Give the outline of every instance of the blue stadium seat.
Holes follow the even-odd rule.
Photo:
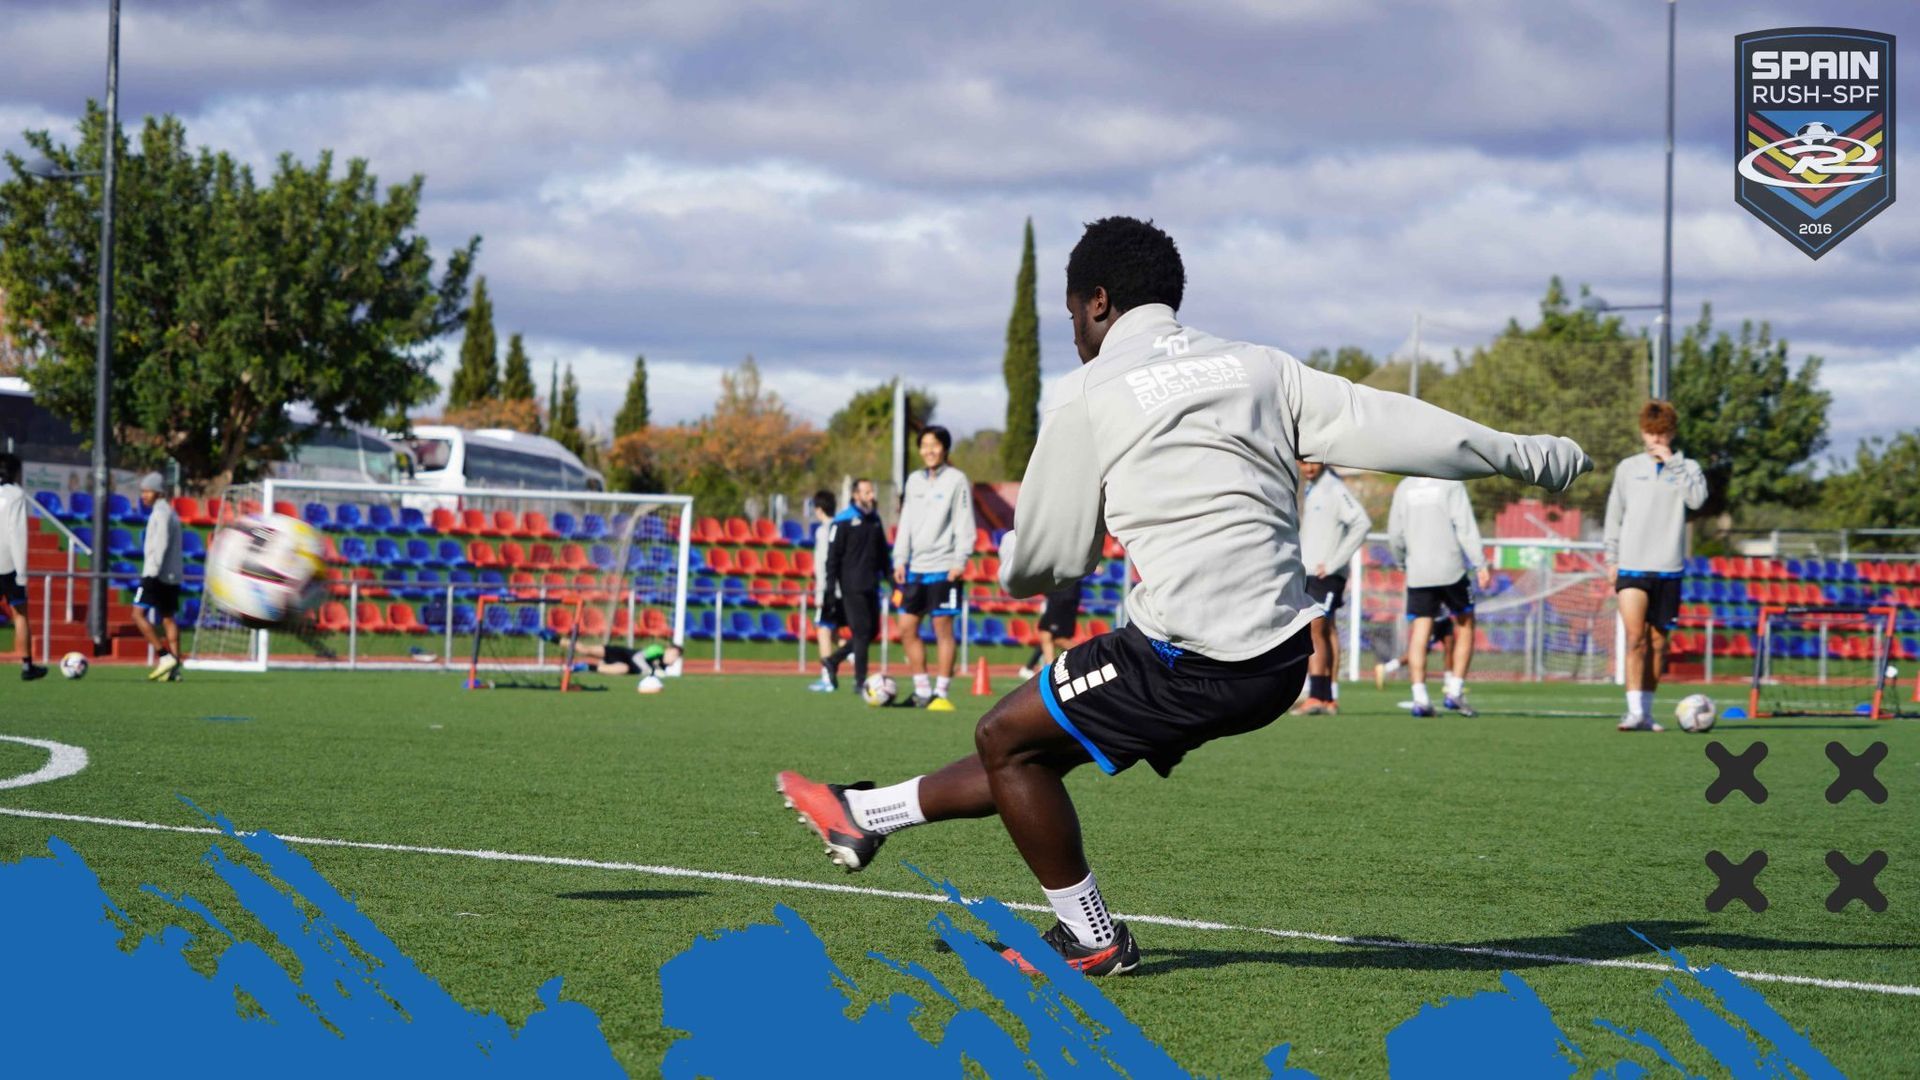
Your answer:
[[[137,587],[140,575],[141,565],[136,563],[117,561],[112,561],[109,566],[111,586],[119,590],[132,591]]]
[[[401,569],[413,568],[417,564],[407,556],[396,541],[386,536],[375,539],[373,551],[375,563],[383,567]]]
[[[41,490],[34,493],[35,502],[50,513],[57,519],[65,519],[65,508],[56,492]]]
[[[470,594],[478,591],[474,587],[474,578],[472,572],[461,569],[454,569],[449,571],[447,577],[448,583],[456,586],[456,594]]]
[[[182,555],[186,561],[200,563],[205,561],[207,553],[207,547],[202,534],[195,530],[189,528],[182,530]]]
[[[364,524],[362,514],[359,506],[351,503],[342,503],[334,509],[334,522],[337,529],[344,531],[360,530]]]
[[[197,625],[197,621],[201,608],[201,602],[196,599],[185,599],[182,603],[176,619],[178,626],[184,630],[192,629]]]
[[[110,520],[124,524],[138,524],[145,520],[148,513],[124,495],[116,492],[109,495],[108,514]]]
[[[429,600],[420,606],[420,621],[433,632],[444,632],[446,628],[446,619],[448,611],[444,598],[436,600]]]
[[[638,536],[648,540],[659,541],[674,540],[678,537],[670,530],[667,520],[657,515],[650,515],[641,520]]]
[[[342,558],[351,565],[358,566],[370,562],[370,554],[364,541],[356,536],[351,536],[344,539],[339,543],[338,548]]]
[[[313,527],[325,530],[331,530],[333,526],[328,510],[323,504],[315,502],[309,502],[304,505],[302,517],[305,522]]]
[[[467,563],[465,550],[457,540],[444,539],[439,541],[437,548],[437,556],[435,561],[438,565],[449,568],[463,566]]]
[[[444,607],[444,582],[440,573],[431,569],[421,569],[415,572],[413,592],[416,598],[427,599],[438,597]]]
[[[69,494],[67,501],[67,521],[72,522],[90,522],[92,517],[93,501],[91,494],[84,491],[74,491]]]
[[[758,626],[751,613],[737,610],[728,614],[727,637],[739,640],[764,640],[759,633]]]
[[[400,512],[400,524],[403,531],[412,535],[419,536],[432,533],[432,527],[421,510],[411,507],[403,507]]]
[[[512,632],[514,625],[512,611],[504,605],[492,605],[486,608],[485,627],[489,633],[498,635]]]
[[[521,636],[536,635],[542,627],[543,609],[537,606],[529,605],[517,608],[517,617],[510,633]]]
[[[136,555],[142,553],[142,548],[127,529],[115,527],[109,529],[107,551],[110,556]]]
[[[760,619],[760,632],[763,640],[782,642],[791,642],[795,639],[786,626],[783,618],[776,612],[767,611],[762,613]]]
[[[476,630],[476,617],[475,610],[470,604],[456,604],[453,610],[453,630],[456,635],[471,635]]]
[[[485,586],[492,587],[504,586],[508,582],[505,576],[500,570],[484,569],[479,572],[478,583]]]
[[[729,606],[733,606],[752,603],[746,579],[736,577],[728,577],[723,579],[721,586],[725,599],[725,603]]]
[[[417,567],[439,567],[444,568],[445,564],[439,560],[431,544],[423,539],[413,538],[405,541],[405,555],[408,562]]]
[[[807,528],[799,522],[790,519],[782,521],[780,530],[783,539],[788,543],[795,546],[802,546],[810,543],[812,539]]]
[[[404,532],[391,507],[385,504],[376,503],[369,506],[367,518],[368,528],[389,534],[399,534]]]
[[[715,621],[713,612],[710,608],[698,613],[698,618],[690,618],[689,636],[698,640],[712,640],[714,636]]]
[[[591,546],[589,553],[589,558],[595,568],[603,572],[615,570],[615,557],[610,547],[605,544],[596,543]]]
[[[580,531],[573,537],[578,540],[595,540],[605,538],[608,534],[607,522],[600,514],[586,513],[581,520]]]
[[[552,514],[550,521],[550,526],[561,538],[573,539],[579,527],[573,514],[563,511]]]

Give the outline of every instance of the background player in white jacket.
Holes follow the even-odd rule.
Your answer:
[[[1325,606],[1325,615],[1311,623],[1313,654],[1310,660],[1307,697],[1297,711],[1310,715],[1337,712],[1336,685],[1339,662],[1339,645],[1335,615],[1344,604],[1350,560],[1361,548],[1372,525],[1371,517],[1337,474],[1318,462],[1300,461],[1297,468],[1305,485],[1300,512],[1301,561],[1307,574],[1306,590],[1310,598]]]
[[[835,636],[845,619],[836,582],[829,580],[827,558],[836,524],[836,499],[832,492],[823,489],[817,491],[810,501],[815,524],[814,537],[814,577],[811,601],[816,629],[815,633],[820,669],[819,678],[807,688],[816,692],[832,692],[838,688],[834,667],[827,662],[836,649]]]
[[[176,619],[183,576],[181,522],[166,495],[164,478],[157,472],[146,474],[140,485],[140,501],[149,512],[143,543],[144,559],[139,586],[134,597],[133,617],[136,627],[158,653],[158,661],[147,677],[151,680],[177,681],[181,675],[180,636]]]
[[[1414,703],[1413,716],[1435,716],[1425,684],[1427,647],[1435,619],[1444,607],[1456,626],[1443,687],[1443,706],[1464,716],[1477,715],[1466,700],[1466,681],[1474,650],[1474,599],[1467,572],[1471,569],[1481,590],[1491,587],[1491,573],[1486,564],[1482,539],[1464,483],[1455,480],[1411,476],[1396,488],[1389,515],[1389,546],[1406,573],[1406,616],[1410,623],[1407,657]]]
[[[1013,596],[1030,596],[1088,573],[1100,562],[1107,532],[1124,546],[1141,576],[1127,600],[1128,625],[1076,645],[991,707],[975,729],[972,752],[933,772],[884,787],[820,783],[790,770],[777,775],[776,787],[848,870],[868,865],[888,833],[930,821],[998,815],[1059,919],[1044,941],[1084,975],[1124,974],[1139,965],[1139,951],[1126,925],[1111,918],[1087,861],[1064,774],[1088,762],[1112,774],[1143,761],[1167,776],[1188,753],[1212,740],[1258,730],[1284,712],[1301,691],[1309,648],[1305,631],[1319,610],[1306,595],[1298,544],[1296,460],[1304,458],[1388,472],[1466,477],[1500,474],[1561,491],[1592,466],[1578,446],[1563,438],[1503,434],[1401,395],[1383,393],[1310,368],[1280,350],[1213,337],[1174,318],[1184,291],[1184,270],[1171,238],[1148,222],[1112,217],[1089,225],[1067,264],[1067,302],[1082,366],[1057,383],[1023,482],[1014,531],[1002,543],[1001,581]]]
[[[0,606],[4,606],[14,630],[14,643],[22,657],[21,679],[31,681],[44,677],[48,669],[34,663],[32,657],[33,640],[28,608],[27,572],[28,550],[27,496],[21,484],[22,462],[13,453],[0,453]]]
[[[1677,427],[1677,412],[1667,401],[1652,401],[1643,407],[1638,422],[1645,452],[1624,459],[1615,470],[1605,517],[1605,555],[1627,641],[1626,682],[1627,713],[1618,726],[1623,731],[1662,731],[1663,727],[1652,719],[1652,702],[1665,665],[1670,632],[1678,616],[1686,550],[1686,516],[1704,504],[1708,488],[1701,468],[1671,446]]]
[[[898,630],[914,681],[914,703],[934,711],[953,711],[948,694],[957,656],[953,622],[961,606],[961,582],[977,537],[969,479],[948,461],[952,440],[948,429],[935,425],[923,430],[917,447],[925,467],[907,476],[894,548],[895,605],[899,612]],[[918,634],[922,617],[932,615],[937,649],[936,674],[930,681],[925,646]]]

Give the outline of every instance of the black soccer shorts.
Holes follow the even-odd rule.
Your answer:
[[[1663,631],[1671,630],[1678,619],[1681,600],[1681,577],[1656,574],[1636,574],[1622,571],[1617,574],[1615,582],[1616,592],[1633,589],[1645,592],[1648,598],[1647,624]]]
[[[1305,584],[1308,595],[1315,603],[1326,606],[1326,612],[1329,617],[1345,606],[1344,596],[1348,579],[1345,573],[1322,576],[1307,576]]]
[[[150,619],[172,618],[176,615],[179,605],[180,585],[163,582],[156,578],[142,578],[133,598],[133,605],[148,610]]]
[[[897,610],[910,615],[954,616],[958,614],[961,603],[961,581],[948,579],[946,573],[910,573],[905,584],[896,589]]]
[[[1070,640],[1077,634],[1077,620],[1082,598],[1080,585],[1077,581],[1073,586],[1045,594],[1044,606],[1036,625],[1036,629],[1047,632],[1057,640]]]
[[[1300,632],[1262,656],[1239,662],[1216,661],[1149,638],[1130,624],[1060,652],[1052,666],[1038,676],[1042,700],[1056,722],[1086,749],[1096,765],[1113,775],[1144,759],[1164,778],[1188,752],[1212,740],[1258,730],[1285,713],[1297,699],[1306,679],[1306,660],[1312,651],[1308,633]]]
[[[1452,616],[1471,615],[1474,609],[1474,602],[1467,577],[1463,575],[1458,581],[1445,586],[1423,587],[1409,587],[1406,592],[1406,615],[1408,619],[1438,617],[1442,606]]]
[[[24,615],[27,611],[29,595],[23,576],[15,571],[0,575],[0,600],[4,600],[16,614]]]

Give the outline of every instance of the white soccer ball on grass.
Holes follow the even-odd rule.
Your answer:
[[[206,589],[213,603],[254,627],[277,627],[300,613],[309,587],[325,570],[325,544],[319,533],[304,521],[281,514],[247,515],[217,532],[208,551]]]
[[[82,654],[76,651],[66,653],[62,658],[59,665],[61,673],[66,679],[75,680],[82,678],[89,672],[89,660]]]
[[[642,694],[657,694],[663,691],[664,683],[660,677],[656,675],[650,674],[639,680],[636,690]]]
[[[892,703],[898,692],[897,684],[892,677],[878,672],[869,676],[862,688],[862,697],[868,705],[878,707]]]
[[[1691,733],[1705,733],[1713,728],[1717,714],[1717,708],[1714,702],[1704,694],[1692,694],[1682,699],[1675,707],[1675,719],[1681,729]]]

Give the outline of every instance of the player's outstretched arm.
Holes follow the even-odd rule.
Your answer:
[[[1592,462],[1576,443],[1562,436],[1506,434],[1410,397],[1356,385],[1341,377],[1317,371],[1289,357],[1283,357],[1281,376],[1297,426],[1300,456],[1324,462],[1393,473],[1465,480],[1500,475],[1561,492],[1592,467]]]
[[[1104,528],[1100,464],[1091,452],[1093,440],[1084,399],[1076,399],[1051,412],[1045,419],[1023,479],[1015,515],[1016,529],[1002,539],[1000,581],[1010,596],[1027,597],[1050,591],[1060,582],[1080,579],[1092,571],[1102,555]]]
[[[1449,496],[1450,514],[1455,535],[1464,557],[1471,568],[1478,570],[1485,567],[1484,543],[1477,524],[1470,499],[1464,487],[1455,487]]]

